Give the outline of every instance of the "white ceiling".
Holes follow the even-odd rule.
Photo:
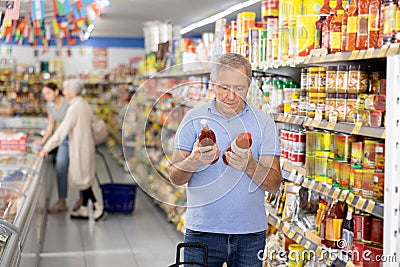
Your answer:
[[[184,27],[190,24],[222,11],[231,6],[245,1],[241,0],[151,0],[110,0],[111,5],[106,7],[95,27],[92,36],[97,37],[143,37],[143,23],[147,21],[168,21],[175,25],[180,25]],[[207,31],[214,31],[214,23],[200,29],[192,31],[187,35],[198,34]],[[261,9],[260,2],[241,11],[255,11],[259,16]],[[227,19],[230,20],[233,16]]]

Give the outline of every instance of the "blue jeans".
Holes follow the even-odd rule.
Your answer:
[[[208,260],[207,262],[209,267],[221,267],[225,261],[228,267],[262,267],[262,258],[259,260],[259,251],[264,250],[266,239],[266,231],[247,234],[221,234],[201,232],[186,229],[184,242],[194,242],[206,244],[208,247]],[[196,248],[184,248],[184,261],[189,262],[203,263],[203,250]],[[184,265],[187,267],[191,265]]]
[[[68,141],[68,137],[66,137],[63,141],[58,148],[56,156],[56,171],[57,175],[58,191],[59,198],[67,198],[68,186],[68,168],[69,162]]]

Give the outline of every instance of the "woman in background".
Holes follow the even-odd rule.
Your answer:
[[[92,190],[92,186],[94,182],[95,172],[95,145],[91,126],[93,117],[93,112],[91,108],[83,99],[81,95],[82,89],[82,83],[77,79],[66,79],[63,84],[63,93],[70,104],[64,119],[54,133],[46,143],[38,155],[41,157],[47,156],[48,152],[61,143],[68,135],[69,143],[69,153],[70,159],[68,171],[68,181],[72,188],[81,190],[83,199],[82,204],[79,209],[71,213],[71,219],[88,219],[88,204],[89,198],[92,202],[94,207],[94,218],[96,221],[103,217],[104,213],[103,207],[96,199]]]
[[[56,84],[52,83],[47,83],[42,89],[42,93],[47,103],[48,122],[45,133],[41,140],[34,141],[34,143],[43,146],[64,118],[69,105],[67,99],[61,95],[60,91]],[[68,182],[67,177],[69,160],[68,149],[68,136],[61,143],[56,150],[56,168],[58,191],[58,201],[49,208],[47,212],[51,213],[64,212],[68,211],[68,207],[66,201],[68,189]]]

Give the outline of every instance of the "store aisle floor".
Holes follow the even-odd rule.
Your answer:
[[[177,243],[182,242],[183,236],[174,229],[174,225],[168,223],[165,214],[153,204],[151,199],[142,191],[138,189],[135,208],[133,215],[115,214],[109,214],[103,219],[96,223],[92,220],[87,221],[71,220],[68,213],[58,214],[48,214],[44,241],[39,266],[44,267],[56,266],[61,267],[73,266],[78,267],[103,267],[114,266],[123,267],[127,266],[134,267],[154,267],[158,266],[163,267],[168,266],[173,263]],[[106,154],[116,182],[126,182],[131,183],[130,175],[124,172],[122,167],[108,155],[107,149],[101,149]],[[108,178],[105,174],[103,162],[99,159],[96,163],[101,182],[108,182]],[[68,202],[70,210],[78,197],[78,193],[69,191]],[[57,196],[55,182],[50,204],[54,203]],[[96,184],[94,194],[101,200],[100,190]]]

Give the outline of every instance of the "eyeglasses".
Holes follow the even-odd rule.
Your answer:
[[[241,85],[228,85],[216,83],[212,83],[221,89],[225,91],[230,90],[231,90],[238,93],[245,91],[248,87]]]

